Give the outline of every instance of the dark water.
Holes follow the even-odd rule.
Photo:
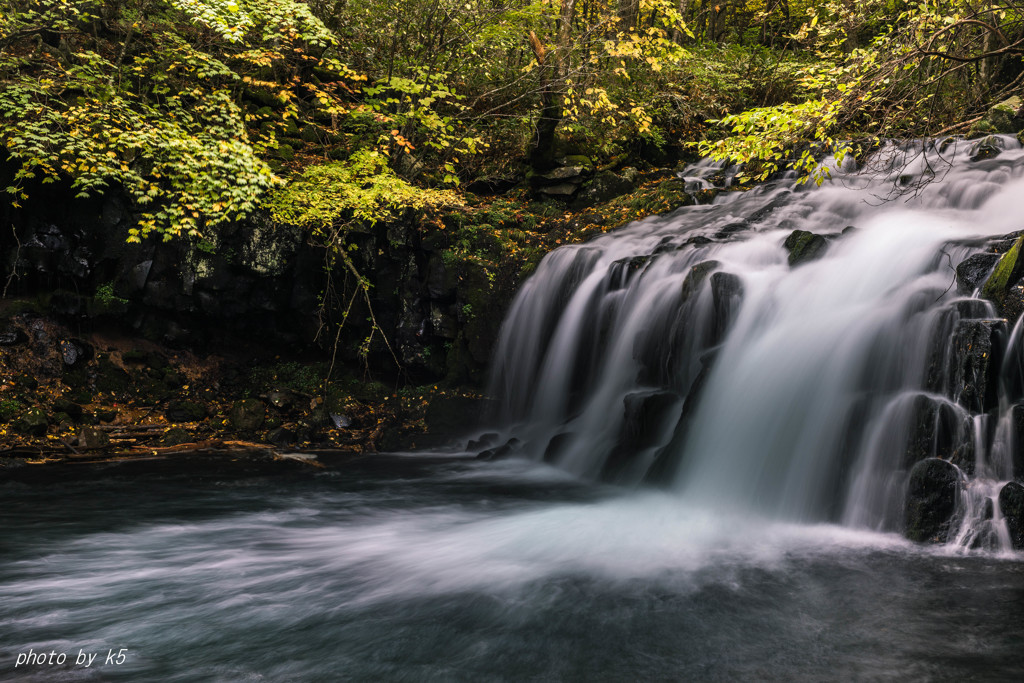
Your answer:
[[[1018,680],[1024,677],[1024,564],[1017,555],[960,555],[953,548],[923,549],[893,536],[835,527],[777,524],[690,508],[673,495],[584,485],[554,470],[518,462],[481,464],[461,459],[374,456],[322,474],[197,481],[186,476],[148,480],[111,478],[72,484],[0,484],[0,678],[8,680],[254,681],[423,680]],[[68,654],[66,664],[14,664],[29,650]],[[74,663],[80,653],[100,653],[88,669]]]

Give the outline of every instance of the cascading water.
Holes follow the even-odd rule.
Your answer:
[[[505,321],[492,373],[492,392],[502,407],[501,451],[545,460],[583,477],[667,486],[697,504],[801,521],[836,521],[851,526],[893,531],[906,525],[908,476],[915,463],[938,457],[953,475],[959,501],[945,540],[967,547],[1009,548],[1009,536],[996,498],[1014,472],[1016,402],[1024,396],[1020,325],[1008,335],[1007,321],[956,274],[957,265],[991,246],[992,238],[1022,228],[1020,195],[1024,192],[1024,152],[1014,138],[999,137],[999,156],[981,160],[968,142],[893,145],[874,156],[875,170],[859,174],[847,164],[819,189],[784,179],[746,192],[721,193],[711,205],[689,206],[550,253],[522,288]],[[680,174],[696,189],[724,170],[706,160]]]

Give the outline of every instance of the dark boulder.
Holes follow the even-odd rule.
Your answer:
[[[1015,481],[1007,483],[1001,490],[998,499],[1000,509],[1007,526],[1013,548],[1019,550],[1024,550],[1024,485]]]
[[[511,458],[521,454],[522,448],[522,442],[516,438],[511,438],[504,444],[496,448],[488,449],[478,454],[476,459],[490,461]]]
[[[6,347],[21,345],[28,341],[28,337],[22,330],[14,328],[0,328],[0,346],[8,346]]]
[[[928,458],[916,464],[910,472],[905,505],[905,536],[914,542],[944,543],[955,530],[954,525],[962,476],[959,470],[949,462],[935,458]]]
[[[823,236],[801,230],[794,230],[786,239],[783,245],[789,252],[788,262],[791,267],[802,263],[816,259],[823,255],[827,246],[827,242]]]
[[[959,320],[954,330],[952,344],[952,362],[950,366],[949,387],[957,402],[974,413],[983,413],[998,405],[998,377],[1007,324],[1002,320],[968,320]]]
[[[976,291],[989,275],[996,264],[1000,259],[1000,255],[992,253],[979,253],[971,256],[961,262],[956,268],[957,289],[959,293],[969,295]]]

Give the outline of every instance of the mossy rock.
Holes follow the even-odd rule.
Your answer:
[[[820,235],[801,230],[794,230],[787,238],[784,243],[784,247],[789,251],[788,261],[790,266],[795,266],[802,263],[816,259],[823,255],[827,246],[825,238]]]
[[[1022,105],[1020,96],[1013,96],[995,105],[989,109],[986,119],[997,132],[1007,134],[1019,133],[1024,127],[1024,117],[1018,116]]]
[[[285,161],[290,161],[294,159],[295,155],[295,150],[290,144],[280,144],[277,148],[275,153],[278,158]]]
[[[994,302],[1000,308],[1010,286],[1018,281],[1024,274],[1024,264],[1019,257],[1022,245],[1024,245],[1024,234],[1015,241],[1013,245],[999,260],[982,287],[981,292],[982,297]]]
[[[974,139],[998,133],[999,132],[992,123],[985,119],[981,119],[972,125],[967,134],[967,139]]]
[[[314,144],[320,144],[320,138],[319,131],[313,126],[308,125],[301,129],[299,136],[304,142]]]
[[[24,404],[19,401],[12,399],[6,399],[0,402],[0,423],[7,423],[14,419],[21,410],[25,407]]]
[[[15,432],[25,435],[32,436],[41,436],[45,435],[49,425],[49,421],[44,411],[37,407],[33,407],[28,409],[22,416],[15,420],[12,426]]]

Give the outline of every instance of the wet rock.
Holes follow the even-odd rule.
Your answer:
[[[971,256],[961,262],[956,269],[957,290],[960,294],[971,295],[988,277],[995,265],[1000,259],[1000,255],[992,253],[979,253]]]
[[[816,259],[823,255],[827,245],[825,237],[807,231],[799,230],[794,230],[786,239],[783,245],[789,252],[788,265],[793,266]]]
[[[746,231],[750,229],[750,225],[745,222],[734,222],[721,227],[715,235],[716,238],[723,239],[728,237],[734,234]]]
[[[998,377],[1007,324],[1002,320],[969,320],[959,320],[954,330],[952,344],[952,359],[949,386],[957,402],[973,413],[983,413],[998,405]]]
[[[545,449],[543,456],[543,461],[547,463],[555,463],[562,455],[574,436],[571,432],[562,432],[551,437]]]
[[[1010,437],[1013,445],[1011,454],[1012,462],[1012,474],[1015,478],[1024,479],[1024,404],[1017,403],[1010,408],[1010,428],[1011,432]]]
[[[255,431],[262,425],[265,418],[265,408],[263,402],[257,399],[243,399],[234,402],[229,412],[229,422],[234,429],[245,432]]]
[[[176,400],[169,403],[165,411],[165,417],[171,422],[194,422],[202,420],[207,417],[207,410],[206,406],[200,403],[186,400]]]
[[[505,459],[513,457],[519,454],[521,450],[522,442],[516,438],[512,438],[504,444],[496,448],[486,450],[477,455],[476,459],[489,461]]]
[[[1012,247],[1001,256],[981,288],[981,296],[991,301],[996,305],[997,309],[1001,308],[1009,288],[1024,277],[1024,259],[1018,258],[1024,241],[1024,235],[1017,238]]]
[[[94,450],[106,448],[110,445],[110,439],[107,433],[94,427],[83,427],[77,433],[74,440],[73,445],[84,450]]]
[[[20,434],[31,436],[41,436],[45,435],[49,422],[45,413],[37,407],[33,407],[28,410],[12,424],[14,431]]]
[[[1003,150],[1002,142],[999,138],[992,136],[986,136],[973,145],[970,151],[970,161],[975,162],[997,157]]]
[[[681,397],[674,392],[660,391],[642,391],[628,394],[623,398],[624,410],[624,419],[618,442],[634,451],[640,450],[661,444],[668,421],[678,417],[678,411],[681,404]]]
[[[1006,484],[1000,491],[998,499],[1000,509],[1007,526],[1013,548],[1019,550],[1024,550],[1024,486],[1019,482],[1014,481]]]
[[[727,332],[733,321],[741,303],[744,289],[740,278],[732,273],[716,272],[711,276],[710,281],[714,311],[714,326],[712,332],[712,338],[707,342],[706,346],[714,346],[724,341]]]
[[[117,416],[117,411],[114,409],[100,409],[95,412],[95,416],[98,421],[106,423],[112,422]]]
[[[956,531],[954,524],[961,480],[961,475],[955,466],[948,462],[934,458],[929,458],[916,464],[910,472],[905,507],[905,536],[912,541],[924,543],[942,543],[947,541],[950,534]]]
[[[974,461],[973,436],[973,422],[955,407],[934,399],[927,395],[922,394],[915,397],[911,406],[909,432],[901,464],[901,469],[910,469],[915,463],[930,458],[938,458],[951,461],[968,473],[973,469]]]
[[[177,446],[182,444],[189,443],[193,440],[192,436],[189,431],[181,427],[171,427],[163,433],[156,443],[161,446]]]
[[[684,301],[697,293],[705,280],[711,273],[721,265],[720,261],[713,260],[709,260],[693,265],[682,283],[682,297]]]
[[[470,440],[465,447],[468,452],[478,451],[493,445],[498,441],[499,435],[493,432],[489,432],[480,436],[479,438]]]
[[[651,262],[651,256],[642,255],[620,259],[614,262],[609,267],[609,273],[610,289],[615,290],[625,288],[633,278],[641,272]]]

